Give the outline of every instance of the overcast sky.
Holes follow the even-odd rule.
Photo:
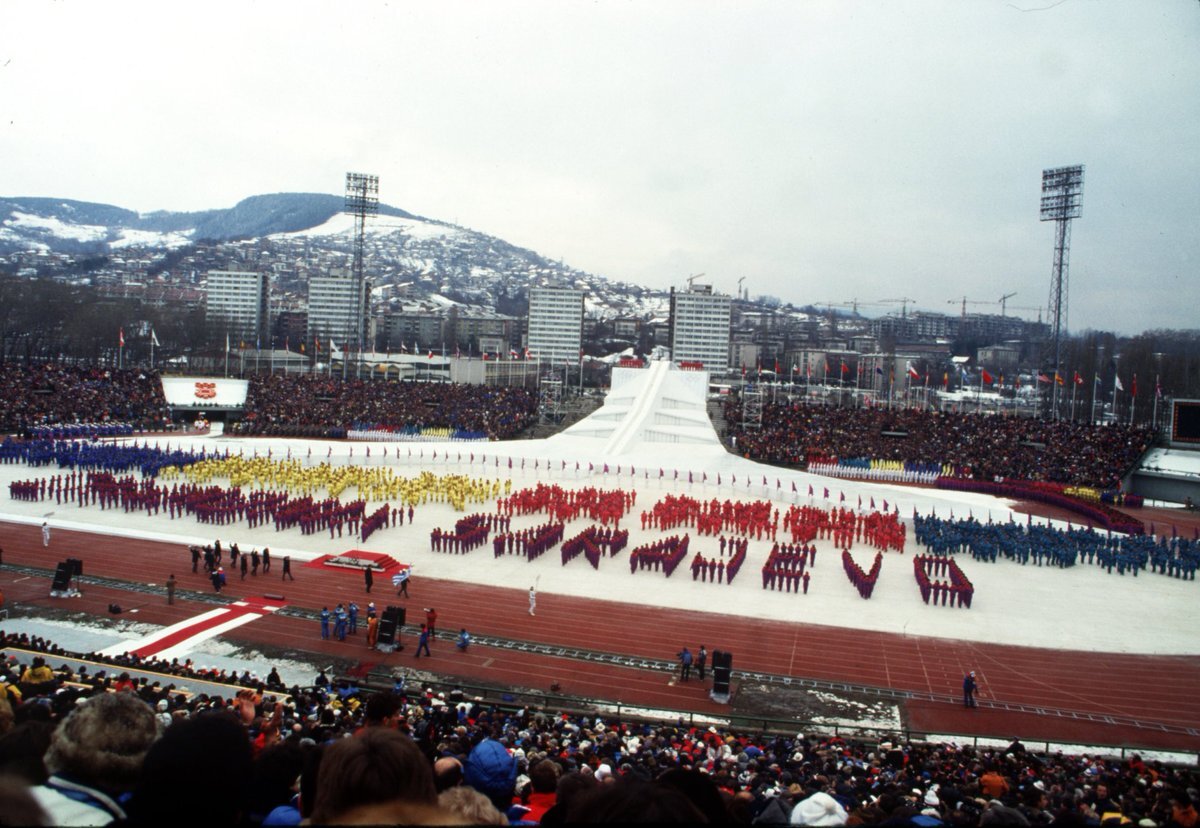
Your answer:
[[[1200,328],[1200,2],[1193,0],[792,0],[788,2],[349,2],[8,2],[0,10],[0,195],[69,197],[147,211],[229,207],[248,195],[283,191],[342,192],[346,170],[378,174],[384,203],[486,232],[595,274],[655,287],[679,285],[694,272],[731,294],[742,276],[749,291],[796,303],[861,301],[864,314],[883,315],[899,306],[867,303],[910,296],[920,308],[953,313],[962,299],[993,303],[1010,292],[1009,312],[1033,318],[1048,302],[1054,243],[1053,224],[1038,222],[1041,173],[1047,167],[1086,164],[1083,217],[1072,223],[1069,326],[1135,333],[1150,327]],[[998,312],[998,304],[975,304],[969,311]]]

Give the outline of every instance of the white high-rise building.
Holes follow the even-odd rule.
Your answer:
[[[236,343],[244,343],[246,347],[266,346],[270,330],[269,307],[269,282],[267,273],[213,270],[206,273],[207,283],[205,305],[207,322],[212,326],[221,328]]]
[[[670,297],[670,334],[671,358],[674,363],[699,363],[712,374],[720,374],[728,371],[729,363],[731,315],[731,296],[713,293],[710,285],[694,285],[689,291],[677,291],[672,287]]]
[[[527,346],[532,357],[545,361],[578,363],[580,357],[585,293],[581,290],[564,288],[538,287],[530,289]]]
[[[314,275],[309,278],[308,301],[308,341],[319,338],[321,352],[326,354],[330,340],[340,350],[358,350],[360,333],[365,339],[368,329],[366,320],[367,310],[366,303],[369,287],[365,280],[360,290],[356,290],[355,281],[350,275]],[[361,346],[366,350],[372,350],[373,342],[365,341]]]

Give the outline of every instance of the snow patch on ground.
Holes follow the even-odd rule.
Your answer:
[[[7,226],[23,228],[29,230],[44,232],[61,238],[87,242],[104,240],[107,236],[108,228],[100,226],[65,223],[57,219],[38,216],[13,210],[10,218],[3,223]]]
[[[1029,750],[1039,753],[1055,754],[1059,753],[1072,756],[1090,756],[1127,758],[1136,752],[1146,762],[1159,761],[1170,764],[1194,766],[1198,763],[1195,753],[1183,753],[1139,749],[1135,750],[1117,751],[1110,748],[1102,748],[1091,745],[1073,743],[1041,742],[1022,740],[1022,744]],[[1005,750],[1013,741],[981,737],[973,740],[969,743],[964,742],[961,735],[933,734],[926,734],[922,741],[933,743],[946,743],[956,747],[973,746],[979,749]]]
[[[110,248],[115,249],[142,246],[164,247],[174,249],[191,244],[190,231],[186,233],[149,231],[132,229],[121,229],[119,238],[109,243]]]

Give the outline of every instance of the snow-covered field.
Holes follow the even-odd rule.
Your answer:
[[[581,557],[564,567],[553,552],[531,563],[512,555],[496,559],[486,547],[465,556],[434,554],[429,549],[429,532],[436,527],[450,528],[460,515],[444,503],[418,507],[414,523],[379,531],[363,544],[322,535],[302,536],[298,529],[277,533],[269,525],[250,530],[244,524],[215,528],[191,520],[5,499],[0,501],[3,519],[37,525],[47,519],[52,528],[74,528],[178,543],[237,542],[242,549],[270,546],[276,556],[287,554],[300,561],[357,547],[390,554],[426,576],[525,589],[538,576],[542,595],[603,596],[652,593],[660,606],[692,610],[707,603],[752,608],[760,618],[1005,644],[1144,654],[1199,654],[1200,641],[1190,621],[1200,584],[1146,572],[1138,577],[1111,575],[1096,567],[1080,566],[1065,570],[1002,561],[988,565],[960,555],[959,565],[976,587],[972,609],[925,605],[915,584],[911,560],[916,549],[911,537],[905,554],[886,553],[873,599],[862,600],[845,577],[832,542],[820,540],[808,595],[762,590],[759,571],[770,549],[770,541],[750,541],[748,559],[732,586],[694,582],[684,566],[669,580],[654,572],[629,573],[626,557],[603,559],[597,572]],[[982,495],[841,480],[763,466],[726,453],[720,445],[635,440],[617,456],[603,456],[599,449],[612,441],[560,434],[547,440],[494,443],[346,443],[277,438],[229,438],[217,431],[209,435],[169,439],[170,445],[253,456],[294,457],[309,465],[326,462],[384,467],[396,476],[409,477],[424,471],[511,480],[514,491],[540,483],[635,490],[638,502],[623,525],[630,530],[630,548],[663,536],[659,531],[642,531],[638,515],[669,492],[702,499],[770,499],[781,509],[792,503],[836,506],[883,505],[909,519],[914,511],[1006,521],[1014,517],[1007,502]],[[0,484],[50,475],[57,471],[0,465]],[[691,551],[716,555],[716,539],[693,536]],[[850,551],[866,570],[875,551],[860,545]],[[545,522],[542,515],[512,519],[513,529]],[[588,525],[581,519],[567,526],[569,537]],[[1112,624],[1113,618],[1136,619],[1136,623]]]

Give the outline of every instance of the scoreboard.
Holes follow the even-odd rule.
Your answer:
[[[1200,447],[1200,400],[1186,400],[1178,399],[1172,401],[1170,442],[1174,443]]]

